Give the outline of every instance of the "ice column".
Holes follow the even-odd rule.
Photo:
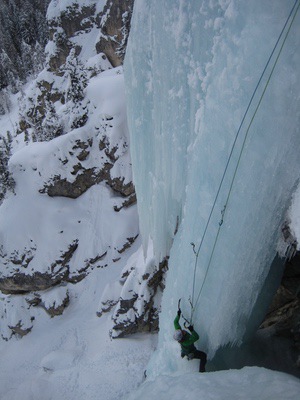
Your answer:
[[[281,267],[269,269],[276,255],[283,221],[299,178],[300,162],[299,154],[300,142],[299,122],[300,118],[299,96],[300,90],[299,68],[300,62],[300,11],[296,16],[272,76],[271,72],[273,64],[269,67],[247,116],[234,150],[199,255],[196,267],[191,242],[198,249],[238,130],[249,102],[295,1],[212,1],[152,0],[136,0],[125,65],[132,158],[142,236],[146,250],[148,238],[152,238],[157,260],[170,252],[169,269],[161,312],[159,349],[152,361],[149,374],[178,368],[177,352],[172,341],[172,323],[176,310],[178,298],[183,297],[183,311],[188,317],[190,313],[188,298],[198,299],[193,322],[201,337],[199,345],[212,355],[217,348],[228,343],[240,343],[257,326],[269,300],[269,296],[261,296],[268,282],[274,287],[281,274]],[[230,193],[221,228],[222,211]],[[241,156],[239,152],[248,133]]]

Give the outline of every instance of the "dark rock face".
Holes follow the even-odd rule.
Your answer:
[[[264,321],[260,328],[262,329],[271,328],[274,335],[279,338],[289,339],[291,342],[291,350],[294,355],[295,365],[300,369],[300,252],[297,252],[291,260],[287,262],[282,280],[281,285],[278,289]]]
[[[60,274],[53,276],[53,274],[36,272],[31,275],[21,274],[23,273],[17,273],[12,276],[5,277],[0,279],[0,290],[5,294],[22,294],[27,293],[31,291],[42,290],[47,289],[56,285],[60,283],[64,279],[65,279],[67,274]]]
[[[123,177],[113,178],[109,177],[107,181],[108,186],[109,186],[116,192],[120,194],[120,195],[124,197],[128,197],[130,196],[135,195],[135,191],[134,186],[132,182],[124,183],[125,179]],[[133,198],[132,196],[130,201],[129,199],[125,206],[128,205],[133,204],[132,202]]]
[[[34,291],[46,290],[59,284],[64,281],[66,282],[70,280],[69,263],[78,246],[78,242],[73,242],[69,247],[62,255],[62,256],[51,265],[49,272],[42,273],[37,271],[33,273],[29,274],[21,272],[17,272],[9,276],[1,276],[0,281],[0,289],[3,294],[22,294]],[[84,278],[85,274],[78,274],[78,279],[80,280]],[[14,264],[21,265],[21,260],[17,264],[15,259]],[[6,263],[8,263],[10,259],[6,259]],[[75,279],[74,275],[71,279]],[[31,260],[34,258],[31,255]]]
[[[118,178],[111,179],[109,172],[113,165],[107,162],[101,170],[95,167],[86,169],[79,164],[80,173],[77,174],[74,182],[70,182],[65,178],[63,178],[59,175],[54,176],[52,180],[41,189],[39,193],[47,193],[50,197],[61,196],[76,199],[94,185],[104,181],[116,192],[125,197],[130,196],[134,194],[134,187],[132,181],[124,185],[124,179]],[[124,202],[125,207],[135,203],[136,199],[134,197],[133,201]]]
[[[70,40],[74,35],[80,32],[90,30],[94,24],[96,5],[86,6],[79,8],[78,4],[74,2],[66,11],[62,12],[58,19],[50,20],[48,21],[49,27],[49,32],[50,40],[54,41],[57,47],[56,54],[50,58],[49,63],[50,72],[51,71],[57,74],[62,66],[64,65],[72,47],[72,44]],[[76,48],[75,50],[76,56],[81,52],[81,48]]]
[[[60,18],[49,21],[50,39],[55,42],[58,50],[55,55],[50,58],[49,63],[50,70],[55,73],[64,65],[72,47],[71,38],[80,32],[87,32],[95,26],[101,33],[101,38],[96,44],[96,49],[97,53],[104,53],[113,67],[119,66],[123,64],[127,42],[129,32],[134,0],[108,0],[102,12],[98,14],[96,12],[96,5],[86,6],[80,8],[77,3],[72,4],[66,11],[62,12]],[[78,56],[82,49],[79,46],[75,49]]]
[[[103,11],[103,15],[99,15],[97,18],[98,25],[104,35],[96,45],[97,53],[103,52],[107,57],[111,64],[115,67],[123,64],[130,27],[131,17],[132,16],[134,0],[117,0],[113,1],[108,1]]]
[[[94,167],[87,167],[84,162],[87,160],[92,150],[95,139],[92,138],[86,141],[79,141],[74,145],[69,153],[71,158],[60,161],[63,164],[72,164],[71,169],[71,174],[76,178],[71,182],[68,179],[59,175],[54,176],[40,189],[40,193],[45,193],[52,197],[60,196],[75,199],[79,197],[94,185],[104,182],[115,192],[122,197],[127,198],[119,208],[115,208],[115,211],[120,211],[121,208],[128,207],[136,202],[135,189],[132,181],[126,183],[124,177],[111,177],[111,171],[116,161],[120,158],[117,154],[118,147],[114,147],[111,151],[110,146],[109,139],[100,140],[98,147],[99,153],[103,153],[103,158],[102,166]]]
[[[17,325],[13,326],[9,326],[10,330],[11,328],[12,333],[21,337],[25,336],[30,332],[31,332],[33,326],[32,326],[28,328],[24,328],[22,324],[22,321],[19,321]]]
[[[104,180],[107,176],[107,172],[105,168],[97,173],[97,168],[90,168],[88,169],[80,168],[84,170],[79,174],[77,174],[74,182],[70,182],[65,178],[63,178],[59,175],[54,176],[50,183],[46,184],[44,188],[40,190],[40,193],[47,193],[50,197],[61,196],[76,199],[92,186]]]

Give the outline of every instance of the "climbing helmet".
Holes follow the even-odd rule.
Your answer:
[[[173,336],[173,338],[177,341],[181,341],[183,337],[183,333],[181,329],[177,329],[179,330],[176,330]]]

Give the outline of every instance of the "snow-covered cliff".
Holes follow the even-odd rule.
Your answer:
[[[108,400],[120,398],[142,381],[146,364],[155,344],[155,338],[149,335],[124,342],[110,341],[110,332],[115,324],[111,313],[99,316],[103,309],[102,296],[108,293],[111,302],[118,301],[126,276],[119,282],[129,258],[140,246],[136,200],[132,178],[124,87],[124,78],[122,65],[127,38],[133,1],[53,0],[47,12],[51,38],[46,47],[46,66],[34,80],[29,80],[19,94],[9,95],[10,105],[0,117],[0,315],[0,350],[1,354],[0,377],[0,399],[59,399],[102,398]]]
[[[21,92],[11,97],[11,106],[1,120],[1,165],[0,250],[0,289],[4,295],[1,304],[2,316],[1,333],[6,340],[13,334],[23,335],[29,333],[37,317],[35,306],[50,310],[55,302],[57,311],[53,311],[52,316],[62,312],[61,304],[69,304],[68,284],[76,284],[95,269],[114,265],[132,245],[138,236],[138,228],[135,193],[132,179],[122,66],[114,69],[105,52],[109,48],[109,54],[115,53],[115,63],[121,64],[124,56],[133,2],[129,0],[121,5],[117,2],[73,1],[54,1],[50,3],[47,14],[50,36],[46,49],[46,65],[36,78],[23,87]],[[63,300],[61,289],[57,299],[53,296],[52,306],[48,304],[46,290],[65,285]],[[115,19],[114,33],[112,26],[108,34],[106,26]],[[24,312],[12,312],[13,304]],[[15,297],[24,294],[23,301]]]

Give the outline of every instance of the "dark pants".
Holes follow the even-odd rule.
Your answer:
[[[197,349],[194,353],[193,352],[194,356],[193,358],[200,359],[199,372],[205,372],[205,367],[207,359],[207,356],[205,352],[198,350]]]

